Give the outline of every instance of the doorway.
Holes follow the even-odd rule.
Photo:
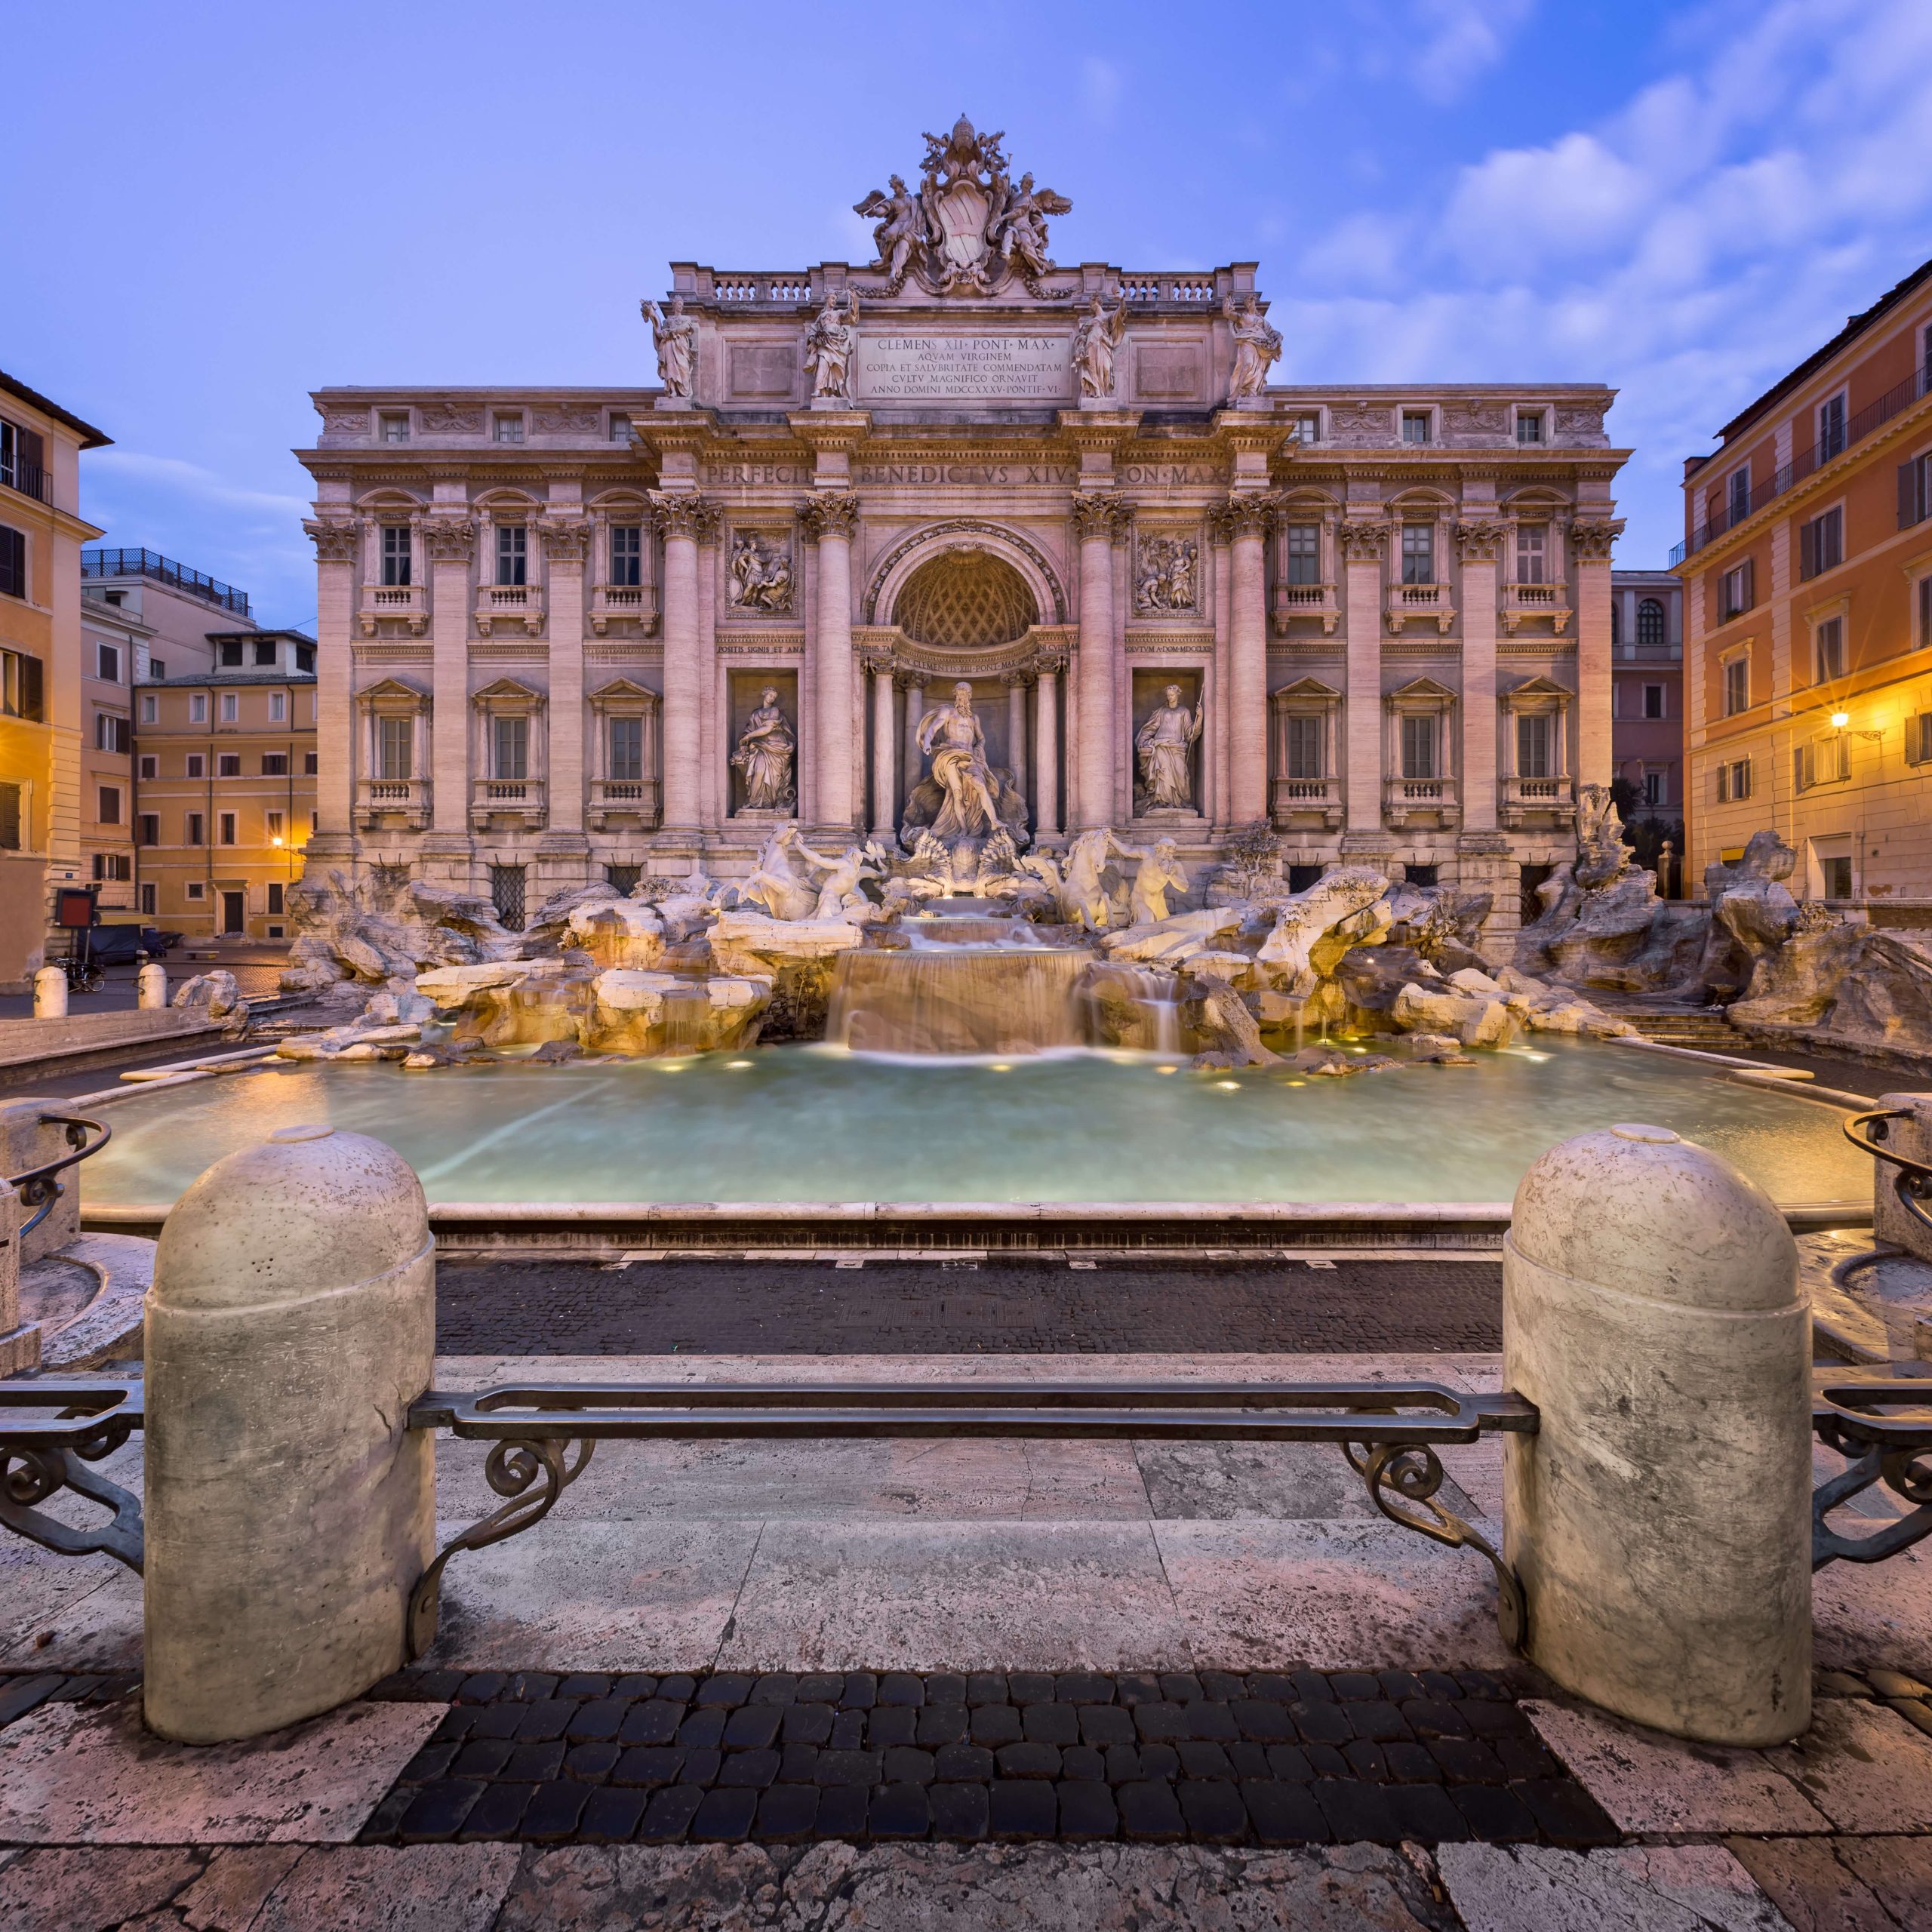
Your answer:
[[[239,935],[245,934],[246,897],[245,891],[223,890],[220,894],[222,905],[222,931],[224,935]]]

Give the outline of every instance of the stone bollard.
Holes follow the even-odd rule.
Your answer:
[[[165,965],[158,961],[149,961],[140,966],[137,976],[137,1009],[142,1011],[160,1011],[167,1009],[168,1003],[168,976]]]
[[[65,969],[57,965],[47,965],[36,971],[33,983],[33,1017],[37,1019],[60,1019],[67,1017],[69,1011],[69,986]]]
[[[1810,1719],[1810,1314],[1796,1283],[1796,1246],[1776,1205],[1724,1161],[1662,1128],[1623,1125],[1586,1134],[1555,1147],[1531,1168],[1518,1190],[1504,1247],[1503,1380],[1540,1411],[1539,1432],[1506,1438],[1505,1549],[1527,1597],[1528,1657],[1564,1689],[1641,1724],[1705,1742],[1758,1746],[1795,1737]]]
[[[434,1547],[432,1439],[405,1428],[407,1406],[429,1386],[434,1346],[434,1254],[421,1186],[402,1158],[374,1139],[314,1125],[288,1128],[214,1164],[183,1195],[164,1223],[146,1312],[146,1618],[145,1710],[152,1730],[190,1743],[244,1738],[278,1728],[354,1697],[405,1663],[407,1598]]]

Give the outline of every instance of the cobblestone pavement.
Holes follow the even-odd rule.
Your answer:
[[[1204,1263],[1070,1266],[1065,1262],[867,1262],[860,1269],[823,1262],[647,1261],[622,1268],[572,1263],[443,1263],[438,1274],[438,1353],[447,1355],[875,1353],[1470,1351],[1500,1347],[1500,1263],[1490,1261]]]

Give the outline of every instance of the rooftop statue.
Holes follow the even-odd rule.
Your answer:
[[[859,312],[858,295],[851,292],[842,312],[835,295],[828,293],[823,306],[806,331],[804,361],[812,377],[814,401],[850,400],[850,367]]]
[[[1072,338],[1071,354],[1083,398],[1112,398],[1115,385],[1115,353],[1124,334],[1128,312],[1124,299],[1109,310],[1106,308],[1102,293],[1095,291],[1089,309],[1081,315]]]
[[[1228,397],[1232,402],[1261,396],[1271,367],[1282,353],[1283,337],[1265,319],[1258,297],[1251,293],[1238,310],[1231,296],[1223,299],[1223,313],[1232,326],[1235,348],[1235,358]]]
[[[672,296],[668,314],[654,301],[647,300],[641,304],[641,312],[651,324],[657,357],[660,378],[669,396],[688,398],[692,395],[695,369],[697,326],[695,320],[685,313],[681,295]]]

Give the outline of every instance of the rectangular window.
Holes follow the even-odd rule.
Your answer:
[[[271,844],[279,844],[285,836],[285,814],[281,810],[268,810],[264,815],[264,826],[265,835]]]
[[[139,777],[144,781],[158,779],[158,757],[152,753],[140,757],[138,772]]]
[[[38,432],[5,420],[0,420],[0,481],[27,495],[50,501],[45,478],[44,439]]]
[[[274,668],[278,663],[278,645],[272,639],[257,642],[254,648],[254,663],[257,668]]]
[[[223,811],[218,814],[218,835],[220,844],[232,847],[238,843],[238,814],[232,811]]]
[[[272,916],[281,916],[285,912],[284,884],[279,881],[270,881],[267,888],[267,912]]]
[[[231,692],[221,694],[220,702],[220,716],[221,722],[228,723],[237,722],[238,719],[238,694]]]
[[[521,931],[525,922],[525,869],[521,866],[491,865],[491,897],[500,922],[509,931]]]
[[[1541,411],[1519,411],[1516,419],[1516,439],[1519,445],[1540,445],[1544,442],[1544,418]]]
[[[1919,644],[1921,648],[1932,648],[1932,574],[1918,580],[1916,587]]]
[[[288,775],[288,755],[285,753],[263,753],[261,758],[261,773],[264,777],[281,777]]]
[[[1843,513],[1841,506],[1834,508],[1800,527],[1800,579],[1811,579],[1837,566],[1843,559]]]
[[[1404,411],[1401,414],[1401,441],[1411,445],[1427,445],[1432,441],[1432,417],[1429,411]]]
[[[184,886],[184,897],[187,901],[200,903],[205,899],[205,888],[203,881],[188,881]]]
[[[1717,795],[1719,802],[1746,801],[1751,795],[1751,759],[1746,758],[1719,765],[1717,773]]]
[[[1722,669],[1724,708],[1725,715],[1737,715],[1749,707],[1749,663],[1748,657],[1740,657],[1726,662]]]
[[[186,755],[185,765],[185,777],[192,779],[200,779],[205,776],[205,755],[200,753],[189,753]]]
[[[1647,770],[1644,773],[1642,794],[1644,804],[1651,807],[1663,806],[1666,801],[1664,787],[1664,774],[1660,771]]]
[[[144,724],[153,724],[158,721],[158,701],[156,694],[143,694],[140,701],[140,721]]]
[[[1435,581],[1433,546],[1434,529],[1432,524],[1404,524],[1401,534],[1401,559],[1402,582],[1405,584],[1433,584]]]
[[[1316,781],[1325,779],[1324,720],[1320,715],[1291,713],[1287,720],[1287,777],[1292,780]]]
[[[1809,783],[1820,784],[1847,780],[1850,775],[1850,740],[1843,733],[1835,733],[1814,741],[1807,749],[1809,755],[1806,776]]]
[[[191,695],[189,700],[189,719],[191,723],[206,723],[208,718],[208,699],[206,693],[196,693]]]
[[[14,650],[0,649],[0,715],[16,717],[33,721],[43,721],[44,700],[42,667],[40,659]]]
[[[269,694],[269,717],[271,722],[280,723],[287,721],[287,693],[278,691]]]
[[[158,814],[144,813],[139,815],[136,822],[137,843],[143,847],[155,847],[160,843],[160,820]]]
[[[1750,475],[1748,466],[1733,472],[1727,481],[1728,523],[1734,526],[1747,518],[1750,507]]]
[[[1901,529],[1912,528],[1932,514],[1932,452],[1927,451],[1899,466],[1897,472],[1898,506],[1898,527]]]
[[[494,440],[499,444],[519,445],[525,441],[525,427],[523,417],[518,413],[500,413],[494,418]]]
[[[522,525],[503,525],[497,527],[496,583],[500,586],[522,586],[527,582],[527,531]]]
[[[1720,622],[1727,622],[1753,607],[1755,601],[1755,559],[1746,558],[1723,575],[1720,581]]]
[[[407,412],[383,412],[379,417],[380,440],[386,444],[405,444],[410,440],[410,419]]]
[[[240,639],[222,641],[218,646],[218,659],[220,667],[227,669],[240,669],[245,664],[245,645]]]
[[[238,753],[217,754],[217,776],[223,778],[238,777],[241,774],[241,759]]]
[[[1841,393],[1820,404],[1818,410],[1817,459],[1821,463],[1841,452],[1846,446],[1846,397]]]
[[[642,530],[638,525],[613,525],[610,531],[610,583],[614,586],[636,586],[641,583]]]
[[[627,413],[612,411],[608,417],[608,440],[613,443],[628,445],[631,440],[632,428],[631,418]]]
[[[413,549],[411,531],[407,525],[386,525],[382,528],[381,557],[382,583],[386,586],[408,586],[412,582]]]
[[[1284,537],[1287,583],[1292,586],[1315,586],[1321,583],[1321,526],[1312,522],[1287,525]]]
[[[1822,683],[1841,678],[1844,673],[1844,631],[1842,618],[1834,617],[1817,624],[1814,632],[1815,681]]]
[[[377,723],[377,777],[391,782],[408,781],[413,777],[412,758],[413,721],[407,717],[384,716]]]
[[[121,823],[122,794],[119,786],[97,786],[97,822],[103,824],[117,825]]]
[[[608,777],[612,781],[635,783],[643,779],[643,718],[638,715],[614,715],[608,720]]]
[[[306,675],[313,675],[315,667],[314,646],[298,642],[294,646],[295,668],[298,673]]]
[[[1321,441],[1321,418],[1318,412],[1303,412],[1290,419],[1291,440],[1303,445],[1315,445]]]
[[[1547,525],[1531,524],[1518,526],[1516,535],[1516,582],[1521,584],[1541,585],[1546,582],[1548,565]]]
[[[186,814],[184,829],[184,842],[189,846],[201,846],[205,843],[204,815],[198,811]]]
[[[127,718],[106,712],[96,714],[96,749],[125,755],[131,749],[131,725]]]
[[[8,527],[0,526],[0,593],[24,599],[29,595],[25,534]]]
[[[165,681],[167,675],[166,662],[158,658],[151,657],[149,660],[149,676],[155,681]]]
[[[1433,714],[1406,714],[1401,719],[1401,777],[1409,780],[1432,780],[1436,777],[1436,718]]]
[[[1643,715],[1646,719],[1662,719],[1666,716],[1665,705],[1666,688],[1663,685],[1647,684],[1644,688],[1644,700]]]
[[[0,850],[17,851],[23,849],[23,822],[22,800],[23,787],[17,782],[0,780]]]
[[[1517,719],[1517,776],[1527,779],[1545,779],[1555,777],[1555,718],[1547,712],[1521,714]]]
[[[1852,860],[1849,856],[1820,857],[1819,861],[1822,896],[1829,900],[1850,901],[1854,897]]]
[[[97,645],[97,658],[96,675],[99,680],[118,684],[121,678],[121,654],[118,646],[101,643]]]
[[[158,915],[158,887],[154,882],[144,882],[139,887],[140,911],[144,917],[151,918]]]
[[[498,715],[492,720],[493,777],[504,780],[523,780],[528,779],[528,719],[522,715]]]
[[[314,777],[318,774],[318,754],[314,751],[309,751],[303,754],[303,772],[304,776]]]

